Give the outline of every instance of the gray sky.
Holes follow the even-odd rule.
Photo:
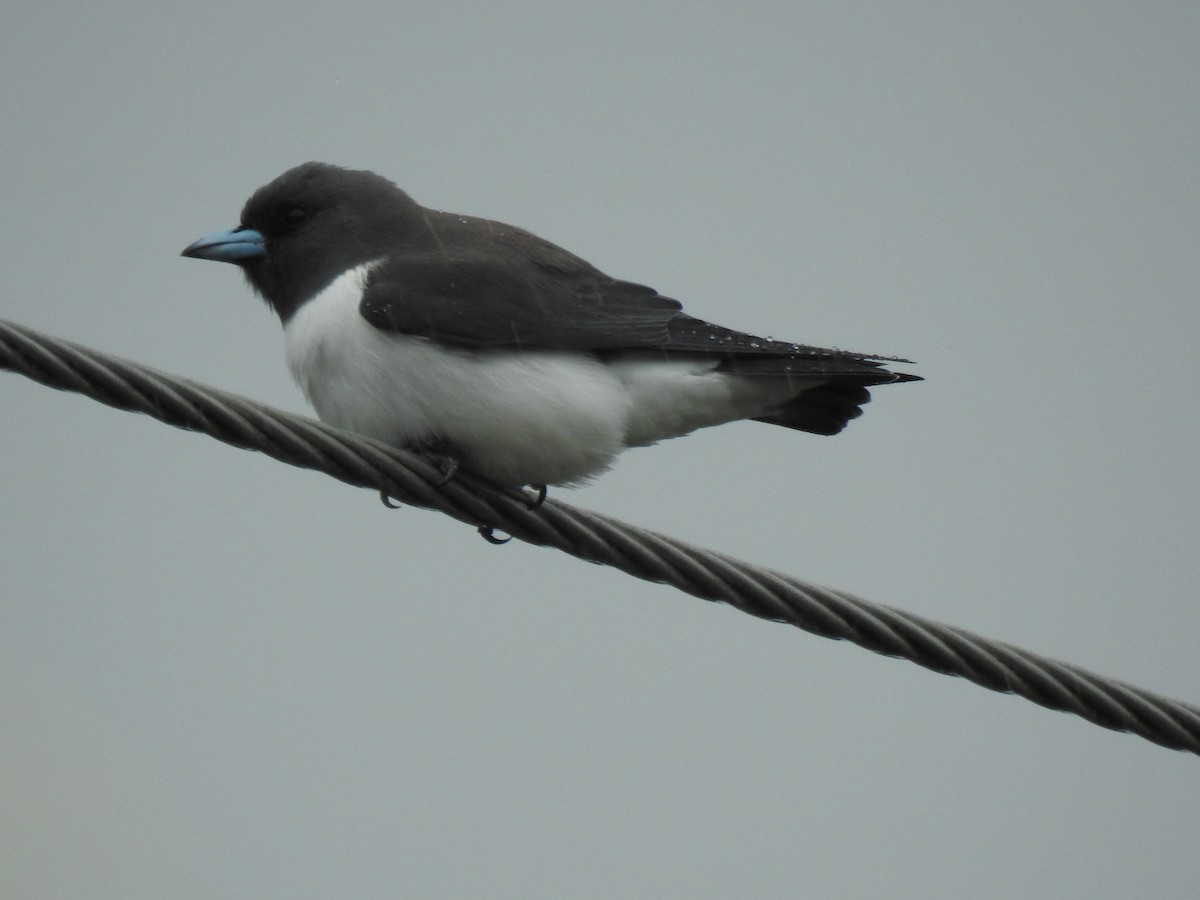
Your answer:
[[[20,4],[0,32],[2,317],[297,411],[305,409],[283,366],[280,326],[230,268],[178,258],[193,238],[233,223],[252,189],[306,158],[378,170],[428,205],[502,219],[551,238],[619,277],[651,284],[705,318],[782,338],[915,358],[926,383],[879,389],[865,416],[835,440],[742,423],[629,454],[601,483],[559,497],[725,552],[996,637],[1178,698],[1200,702],[1196,336],[1200,331],[1200,7],[1194,3],[950,4],[443,3]],[[1200,887],[1199,761],[978,687],[527,546],[489,547],[468,528],[424,510],[386,511],[372,494],[0,372],[0,543],[5,575],[0,641],[0,895],[25,898],[396,897],[1195,897]]]

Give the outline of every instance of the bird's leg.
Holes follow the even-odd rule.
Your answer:
[[[433,483],[432,487],[442,487],[455,478],[461,468],[458,449],[450,442],[443,440],[435,440],[422,443],[412,449],[436,465],[442,472],[442,477]],[[541,506],[547,498],[548,488],[543,484],[528,485],[533,491],[532,495],[526,491],[525,486],[514,488],[508,488],[497,485],[497,489],[519,501],[528,509],[535,509]],[[511,536],[498,537],[494,527],[485,525],[478,528],[480,535],[490,543],[498,545],[506,543],[511,540]],[[381,499],[388,508],[395,508],[399,505],[385,494],[381,494]]]
[[[433,487],[441,487],[450,482],[457,474],[461,468],[458,449],[450,442],[445,440],[431,440],[414,448],[414,450],[424,456],[436,465],[442,473],[442,477],[433,483]]]
[[[505,493],[518,500],[528,509],[536,509],[544,503],[548,492],[547,485],[528,485],[537,492],[531,497],[524,487],[514,489],[506,488],[500,489]],[[480,536],[493,545],[503,545],[512,540],[512,535],[498,536],[495,526],[482,525],[477,529]]]
[[[449,441],[433,441],[408,448],[425,458],[439,469],[442,477],[432,483],[432,487],[439,488],[450,482],[457,474],[461,468],[456,449]],[[385,492],[381,491],[380,498],[385,506],[392,509],[399,508],[402,504],[397,502]]]
[[[450,482],[458,472],[460,468],[458,460],[450,456],[439,456],[437,459],[439,467],[442,471],[442,476],[438,481],[434,482],[434,487],[441,487]]]
[[[519,502],[526,508],[531,510],[539,507],[545,502],[548,492],[547,485],[526,485],[518,487],[508,487],[500,485],[495,485],[497,491]],[[531,488],[533,493],[528,492]]]

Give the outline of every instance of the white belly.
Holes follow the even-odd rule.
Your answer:
[[[466,468],[505,485],[579,483],[605,470],[625,447],[648,444],[705,426],[758,414],[762,407],[797,392],[772,379],[733,378],[713,371],[715,360],[674,361],[643,353],[605,363],[587,354],[550,351],[470,350],[443,346],[423,338],[384,332],[369,324],[358,312],[363,280],[371,268],[367,264],[344,274],[294,315],[284,328],[287,366],[321,420],[395,445],[411,447],[448,442]]]
[[[291,372],[321,420],[403,447],[447,441],[459,452],[463,465],[501,484],[550,484],[577,481],[604,470],[623,448],[628,399],[619,381],[604,364],[584,355],[549,352],[472,351],[441,346],[423,338],[382,332],[358,315],[362,280],[370,269],[365,266],[345,274],[297,312],[285,327],[286,358]]]

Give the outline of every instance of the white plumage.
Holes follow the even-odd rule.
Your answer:
[[[605,361],[588,354],[539,350],[464,349],[438,344],[425,338],[380,331],[358,314],[363,284],[374,262],[349,269],[295,313],[285,326],[286,357],[290,371],[319,417],[331,424],[401,446],[451,445],[465,466],[502,485],[580,483],[606,470],[622,450],[685,434],[699,428],[757,415],[803,390],[803,382],[733,376],[715,371],[715,358],[678,359],[645,352],[621,354]]]

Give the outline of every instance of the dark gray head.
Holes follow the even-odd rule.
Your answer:
[[[308,162],[289,170],[256,191],[244,205],[238,227],[201,238],[183,251],[185,256],[231,262],[241,266],[249,282],[285,322],[302,305],[347,269],[430,240],[421,207],[389,180],[369,171],[346,169],[324,163]]]

